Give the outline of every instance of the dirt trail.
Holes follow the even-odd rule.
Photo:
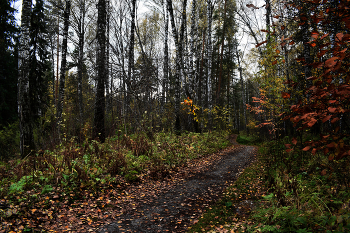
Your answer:
[[[199,218],[207,207],[214,201],[218,200],[223,191],[226,187],[234,182],[243,169],[254,160],[254,146],[237,146],[223,152],[220,159],[204,169],[190,177],[181,180],[176,184],[155,194],[151,197],[139,198],[134,206],[121,215],[115,217],[115,222],[100,228],[97,232],[101,233],[106,232],[185,232],[192,223],[192,221]]]

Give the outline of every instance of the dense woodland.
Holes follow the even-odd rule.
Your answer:
[[[348,129],[347,105],[346,100],[347,70],[340,69],[347,63],[348,23],[346,9],[333,12],[332,2],[267,2],[254,5],[250,2],[220,1],[164,2],[57,1],[22,1],[21,27],[15,22],[12,1],[4,2],[2,17],[2,41],[1,125],[2,129],[19,121],[20,135],[20,152],[23,158],[33,150],[45,149],[75,137],[79,143],[87,139],[97,139],[102,142],[119,132],[126,135],[144,131],[151,137],[154,132],[171,131],[177,134],[187,131],[199,132],[222,129],[259,133],[261,137],[277,138],[283,135],[296,135],[303,131],[297,127],[310,128],[315,134],[339,127],[338,132],[346,133]],[[320,97],[321,87],[333,88]],[[321,103],[335,110],[325,112]],[[285,121],[283,114],[289,114],[291,121]]]
[[[290,200],[283,196],[286,189],[298,192],[297,174],[308,171],[318,173],[338,184],[338,191],[349,188],[350,122],[349,112],[350,104],[350,66],[349,62],[350,24],[349,2],[345,0],[250,1],[246,0],[175,0],[151,0],[147,1],[127,0],[114,1],[104,0],[22,0],[20,22],[16,20],[13,0],[3,0],[0,6],[0,154],[1,160],[22,159],[15,179],[32,175],[46,163],[55,168],[54,150],[62,156],[62,170],[64,164],[77,174],[75,178],[85,180],[87,172],[72,163],[79,158],[80,152],[106,156],[102,162],[114,165],[106,168],[111,175],[122,174],[129,175],[130,180],[137,179],[138,169],[125,166],[129,160],[121,152],[107,157],[107,151],[129,148],[138,160],[142,154],[145,161],[151,160],[155,173],[166,170],[173,165],[160,162],[165,154],[152,160],[153,146],[160,140],[173,141],[191,150],[194,138],[201,135],[225,145],[220,137],[230,134],[250,135],[259,142],[268,141],[271,158],[264,157],[266,180],[271,186],[280,205],[287,205]],[[179,149],[164,141],[164,153],[173,153]],[[3,172],[2,179],[10,174]],[[182,163],[180,158],[175,164]]]

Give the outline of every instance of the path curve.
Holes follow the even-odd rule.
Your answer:
[[[198,173],[191,177],[185,179],[169,189],[158,193],[155,197],[142,199],[135,206],[135,208],[129,210],[124,214],[115,217],[115,222],[101,228],[96,232],[101,233],[106,232],[110,233],[125,232],[143,232],[147,233],[160,232],[186,232],[189,226],[192,225],[192,221],[199,218],[208,206],[220,198],[224,189],[235,181],[244,168],[248,166],[254,159],[255,148],[252,146],[240,146],[237,148],[233,148],[224,152],[221,160],[217,161],[206,170]]]

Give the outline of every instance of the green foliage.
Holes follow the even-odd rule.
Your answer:
[[[9,194],[17,194],[17,195],[23,192],[25,187],[25,186],[29,185],[32,181],[33,176],[22,176],[19,181],[15,183],[11,184],[11,186],[9,188]]]
[[[16,56],[17,51],[15,46],[17,39],[15,34],[19,31],[16,25],[15,10],[12,6],[13,2],[9,0],[4,0],[0,2],[0,72],[0,130],[4,130],[2,128],[9,124],[13,124],[17,119],[17,83],[18,73],[17,68],[18,66]]]
[[[17,122],[7,126],[0,130],[0,152],[1,150],[0,156],[0,160],[12,158],[17,156],[19,152],[19,127],[18,122]]]
[[[179,136],[169,133],[161,132],[154,135],[153,142],[142,133],[128,136],[115,137],[104,144],[94,141],[86,141],[81,145],[77,144],[75,138],[65,142],[52,151],[41,151],[37,154],[29,156],[25,159],[20,161],[15,164],[4,163],[0,168],[4,168],[1,174],[1,181],[0,198],[10,194],[22,195],[24,191],[34,189],[41,190],[41,195],[51,192],[58,187],[68,192],[82,187],[86,188],[90,187],[97,192],[101,188],[112,185],[117,185],[125,181],[129,183],[137,182],[148,177],[154,179],[162,179],[170,175],[172,170],[182,165],[190,160],[206,154],[214,152],[228,146],[228,133],[224,131],[199,134],[197,133],[190,133]]]
[[[45,194],[53,191],[53,187],[52,189],[51,185],[45,185],[42,190],[41,194]]]
[[[333,162],[322,156],[322,154],[316,154],[312,157],[301,150],[286,152],[284,144],[290,143],[290,139],[287,137],[282,140],[265,143],[260,152],[259,160],[263,163],[263,176],[270,191],[270,195],[263,196],[261,203],[261,207],[255,211],[252,218],[257,224],[249,228],[252,233],[259,223],[264,225],[259,228],[262,232],[313,232],[317,231],[326,232],[342,232],[350,230],[350,212],[348,206],[350,200],[349,189],[348,185],[343,185],[339,177],[344,172],[340,169],[328,168]],[[346,163],[349,161],[342,161]]]
[[[248,135],[238,135],[236,141],[241,144],[246,145],[255,145],[261,141],[261,139],[255,136],[251,135],[247,136]]]

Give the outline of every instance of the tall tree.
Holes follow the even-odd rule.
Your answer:
[[[129,85],[132,79],[133,72],[134,66],[134,54],[135,34],[135,27],[136,7],[136,0],[131,0],[131,22],[130,29],[129,50],[128,65],[127,84],[127,91],[130,93],[131,90],[129,90],[130,86],[131,85]],[[125,101],[126,101],[126,104],[129,105],[130,97],[130,95],[128,95]]]
[[[95,105],[94,120],[94,128],[93,126],[94,134],[93,138],[99,138],[100,141],[103,142],[105,141],[105,109],[105,84],[106,64],[105,66],[106,58],[105,54],[106,52],[106,0],[99,0],[97,5],[98,9],[97,30],[97,58],[96,62],[97,68],[97,85]]]
[[[210,110],[212,106],[212,56],[213,52],[212,47],[212,24],[213,8],[214,8],[212,0],[207,0],[207,47],[207,96],[207,106]]]
[[[167,0],[167,5],[169,13],[172,30],[175,43],[176,51],[176,62],[175,84],[175,131],[178,135],[181,131],[180,114],[180,108],[181,86],[181,80],[183,67],[182,66],[183,45],[185,26],[186,28],[186,12],[187,0],[183,1],[182,15],[181,20],[180,32],[179,34],[175,24],[174,12],[173,9],[172,2],[171,0]]]
[[[15,49],[15,44],[17,29],[14,15],[15,9],[11,7],[11,0],[6,0],[0,2],[0,129],[7,124],[14,122],[17,118],[18,115],[17,110],[17,69]]]
[[[24,157],[28,155],[34,148],[33,133],[30,111],[30,101],[29,78],[29,60],[30,48],[29,44],[30,40],[30,21],[32,4],[32,0],[23,0],[22,3],[21,28],[21,31],[19,45],[19,66],[18,89],[18,102],[20,126],[20,148],[21,156]]]
[[[66,4],[64,14],[64,22],[63,35],[62,50],[62,54],[60,71],[60,75],[59,94],[57,108],[57,116],[58,128],[60,127],[62,116],[62,112],[64,101],[64,100],[65,78],[67,69],[67,52],[68,34],[69,24],[70,10],[71,4],[70,0],[66,0]]]
[[[169,19],[168,8],[167,6],[168,2],[167,0],[163,0],[164,4],[164,11],[163,9],[164,15],[164,52],[163,71],[162,90],[162,106],[164,107],[165,102],[166,98],[166,94],[168,95],[167,85],[169,74],[169,63],[168,59],[169,55],[168,42],[168,31]]]
[[[83,64],[84,54],[85,34],[85,23],[86,7],[85,0],[80,0],[79,3],[79,10],[78,23],[77,27],[76,27],[79,39],[78,44],[78,62],[77,66],[78,82],[78,88],[79,112],[80,120],[82,123],[83,115],[83,90],[82,85],[83,87],[83,80],[82,82],[83,76],[83,68],[84,62]]]
[[[48,61],[48,42],[47,19],[44,13],[44,4],[43,0],[36,0],[35,6],[34,6],[31,17],[30,32],[30,56],[29,60],[30,64],[30,87],[29,85],[30,91],[31,113],[32,118],[36,121],[38,118],[44,114],[48,101],[48,97],[47,95],[50,71],[50,64]]]

